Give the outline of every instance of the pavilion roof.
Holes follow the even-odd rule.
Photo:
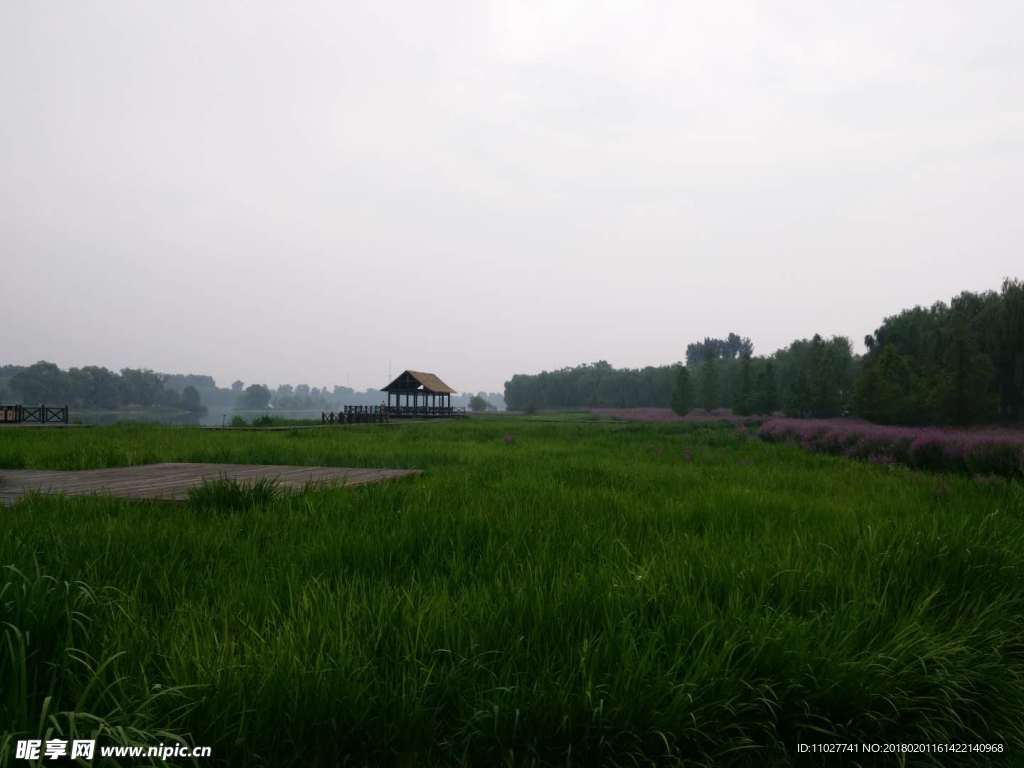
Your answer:
[[[406,370],[385,387],[381,391],[409,391],[422,387],[423,391],[435,394],[451,394],[456,392],[434,374],[420,371]],[[418,386],[410,387],[409,385],[414,383]]]

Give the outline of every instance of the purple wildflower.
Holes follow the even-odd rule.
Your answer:
[[[898,463],[924,469],[965,472],[1006,476],[1024,475],[1024,432],[1005,429],[960,430],[934,427],[904,427],[882,426],[856,420],[834,419],[807,420],[784,418],[766,420],[757,435],[767,442],[794,441],[809,450],[866,459],[876,463]]]

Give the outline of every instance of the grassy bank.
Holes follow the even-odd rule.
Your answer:
[[[440,764],[599,764],[786,765],[800,741],[996,742],[1007,751],[973,758],[979,764],[1019,764],[1024,748],[1024,490],[1020,483],[918,473],[768,444],[723,427],[491,418],[453,423],[370,425],[288,432],[229,432],[137,425],[81,430],[18,430],[0,434],[0,467],[79,469],[168,461],[416,467],[427,471],[415,480],[280,499],[243,511],[94,499],[29,498],[3,511],[0,565],[0,616],[6,639],[0,660],[0,720],[22,735],[105,729],[105,740],[165,739],[176,733],[213,747],[214,762],[235,765]],[[917,758],[948,765],[948,755]]]

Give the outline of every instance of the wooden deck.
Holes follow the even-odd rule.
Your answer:
[[[123,498],[174,501],[186,500],[191,489],[207,481],[225,478],[245,482],[266,478],[275,479],[285,490],[300,491],[309,486],[355,486],[418,474],[421,470],[399,469],[312,467],[269,465],[182,463],[161,463],[129,467],[78,471],[36,470],[0,470],[0,504],[12,504],[21,496],[31,491],[79,496],[100,494]]]

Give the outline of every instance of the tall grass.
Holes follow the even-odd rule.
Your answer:
[[[113,722],[168,731],[214,748],[214,762],[233,765],[521,765],[664,764],[753,766],[794,764],[797,741],[1001,742],[1003,755],[959,759],[959,764],[1019,765],[1024,740],[1024,496],[1019,482],[979,483],[962,476],[931,476],[764,443],[728,429],[677,424],[552,423],[496,417],[478,421],[267,433],[237,433],[142,426],[4,434],[0,465],[75,469],[162,460],[424,468],[416,481],[270,497],[230,515],[210,515],[198,504],[164,507],[117,500],[31,496],[3,514],[11,535],[0,537],[0,561],[65,584],[87,583],[112,595],[111,609],[57,600],[91,617],[70,645],[117,668]],[[38,649],[39,664],[65,664],[61,685],[39,682],[12,696],[10,707],[70,709],[91,678],[65,661],[59,644]],[[174,690],[174,696],[146,698],[156,684]]]
[[[225,477],[214,480],[207,481],[191,489],[188,494],[188,504],[195,509],[209,511],[242,511],[270,504],[283,493],[279,484],[275,478],[260,478],[253,481],[243,481]]]
[[[122,652],[111,649],[96,657],[90,650],[105,648],[99,635],[109,630],[100,623],[124,621],[128,616],[116,590],[96,590],[81,582],[66,582],[36,572],[24,573],[9,564],[0,573],[0,713],[0,766],[15,765],[15,744],[18,739],[56,739],[97,738],[105,744],[122,745],[186,742],[182,737],[168,730],[163,724],[183,720],[182,715],[193,706],[190,697],[174,686],[147,685],[145,679],[136,679]],[[104,760],[97,759],[95,765],[104,765]]]

